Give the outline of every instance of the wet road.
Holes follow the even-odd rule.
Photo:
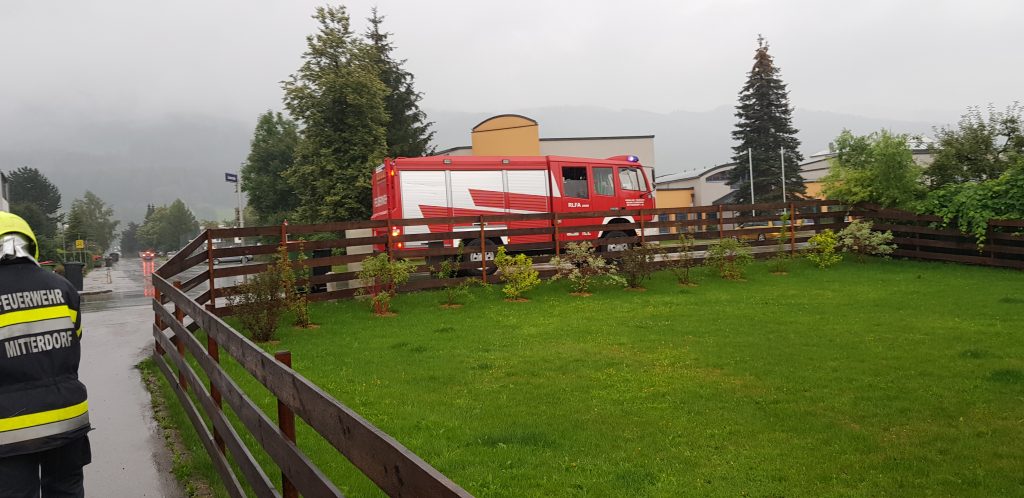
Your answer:
[[[184,497],[183,492],[171,473],[171,457],[153,419],[149,394],[144,387],[135,365],[150,354],[153,342],[151,325],[153,317],[140,262],[136,260],[123,260],[108,272],[106,268],[96,269],[86,276],[83,300],[83,335],[80,377],[89,390],[90,418],[94,429],[90,434],[94,462],[85,468],[86,495],[98,497]]]

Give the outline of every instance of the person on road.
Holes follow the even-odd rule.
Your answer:
[[[83,466],[91,463],[91,450],[87,434],[90,428],[86,387],[78,379],[81,348],[80,298],[73,286],[64,278],[37,266],[38,245],[32,230],[22,218],[7,212],[0,212],[0,351],[0,497],[84,497]]]

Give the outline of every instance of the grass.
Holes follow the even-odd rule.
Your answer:
[[[744,283],[705,277],[698,288],[680,288],[668,273],[657,274],[643,294],[599,287],[591,298],[571,297],[566,282],[547,283],[529,294],[530,303],[504,303],[499,292],[473,288],[474,299],[461,309],[439,310],[439,293],[418,293],[396,297],[393,318],[372,317],[366,303],[351,301],[311,306],[315,330],[281,329],[279,344],[267,345],[268,350],[291,349],[296,369],[477,496],[999,496],[1024,495],[1024,340],[1024,273],[996,269],[902,261],[849,262],[823,271],[801,261],[791,264],[789,276],[772,276],[766,263],[752,265]],[[349,496],[378,496],[379,491],[301,423],[299,443]],[[275,413],[272,397],[228,361],[226,366],[268,413]]]

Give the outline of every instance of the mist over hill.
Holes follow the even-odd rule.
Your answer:
[[[231,184],[224,183],[223,172],[236,171],[247,154],[256,115],[250,121],[236,118],[186,114],[125,118],[96,116],[34,109],[21,109],[4,113],[5,119],[0,120],[0,170],[9,171],[21,166],[37,167],[61,189],[64,209],[89,189],[113,206],[117,220],[141,222],[147,204],[167,204],[180,197],[200,219],[224,219],[232,217],[235,198]],[[531,117],[539,122],[542,138],[655,134],[657,175],[703,169],[729,160],[732,143],[730,134],[735,123],[731,106],[704,112],[677,111],[665,113],[585,107],[546,107],[506,111]],[[885,127],[901,133],[931,134],[933,125],[956,122],[957,116],[950,116],[945,123],[907,122],[797,109],[793,115],[805,156],[825,148],[844,127],[862,134]],[[434,144],[440,149],[470,144],[470,129],[496,112],[469,113],[426,109],[436,132]]]

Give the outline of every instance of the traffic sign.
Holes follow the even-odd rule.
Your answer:
[[[84,249],[85,247],[85,241],[81,239],[79,239],[75,241],[75,248],[78,249]]]

